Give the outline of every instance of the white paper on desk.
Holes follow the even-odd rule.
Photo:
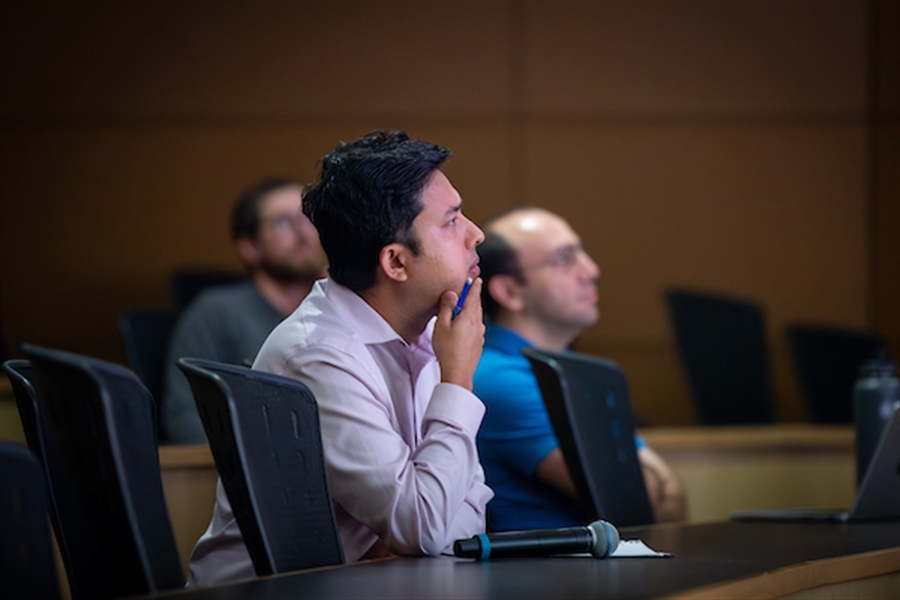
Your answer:
[[[638,539],[632,540],[621,540],[617,548],[610,556],[611,558],[620,557],[667,557],[672,556],[670,553],[658,552],[650,548],[642,541]]]

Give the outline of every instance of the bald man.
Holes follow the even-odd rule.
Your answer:
[[[563,218],[540,208],[521,208],[502,214],[485,224],[485,242],[478,248],[484,285],[483,304],[488,323],[483,354],[474,377],[474,391],[488,407],[478,438],[478,445],[488,484],[495,492],[495,498],[488,506],[488,525],[493,530],[552,528],[584,524],[585,518],[576,501],[576,493],[529,362],[521,353],[523,346],[552,351],[565,351],[580,332],[599,321],[597,282],[601,270],[583,248],[580,238]],[[686,503],[679,480],[661,458],[639,438],[635,441],[649,497],[657,521],[683,520],[686,515]]]

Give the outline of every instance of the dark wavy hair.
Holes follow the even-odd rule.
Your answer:
[[[335,281],[357,292],[363,291],[375,284],[379,253],[384,246],[396,242],[405,243],[415,255],[420,250],[411,230],[412,222],[422,210],[420,196],[431,175],[451,155],[448,149],[411,138],[403,131],[386,132],[376,131],[351,142],[342,142],[320,161],[319,179],[306,189],[302,210],[318,230],[321,242],[329,260],[329,275]]]

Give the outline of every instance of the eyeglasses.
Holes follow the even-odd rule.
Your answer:
[[[309,221],[302,213],[298,213],[296,216],[286,215],[279,215],[260,220],[262,226],[281,231],[292,230]]]
[[[564,270],[569,270],[575,267],[583,256],[587,258],[587,254],[584,249],[580,244],[573,244],[561,248],[553,255],[533,264],[523,267],[524,270],[547,267]]]

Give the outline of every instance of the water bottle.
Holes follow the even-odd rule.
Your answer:
[[[859,376],[854,388],[854,405],[856,434],[857,486],[861,483],[866,471],[896,404],[900,402],[900,384],[896,376],[896,367],[892,361],[885,359],[878,359],[865,362],[860,369]]]

